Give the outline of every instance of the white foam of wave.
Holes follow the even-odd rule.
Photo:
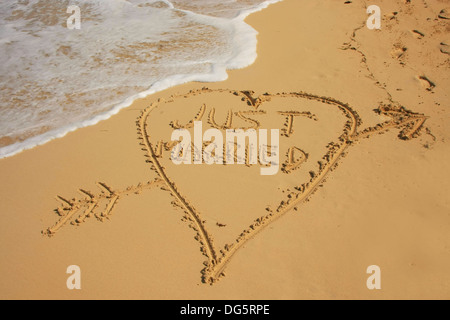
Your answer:
[[[253,63],[257,56],[257,31],[243,21],[251,13],[264,9],[271,4],[282,0],[271,0],[265,1],[249,8],[245,8],[233,13],[234,18],[221,18],[222,12],[218,15],[218,11],[211,11],[215,14],[210,15],[206,12],[199,13],[184,9],[177,9],[177,5],[183,0],[173,1],[163,0],[169,9],[184,13],[189,19],[201,25],[212,26],[225,32],[231,40],[225,54],[213,52],[212,57],[201,57],[206,59],[195,61],[192,57],[176,62],[181,66],[185,67],[191,64],[195,66],[201,65],[199,72],[189,72],[176,74],[164,75],[159,79],[150,79],[151,82],[147,90],[131,95],[122,101],[93,116],[59,126],[42,134],[30,137],[24,141],[9,145],[0,149],[0,158],[12,156],[20,152],[48,142],[56,138],[63,137],[68,133],[83,127],[94,125],[100,121],[105,120],[116,114],[122,109],[129,106],[136,100],[177,85],[193,81],[206,82],[215,82],[227,79],[227,69],[235,69],[247,67]],[[17,41],[18,37],[22,37],[23,42],[28,39],[23,35],[17,36],[13,30],[16,26],[6,23],[0,28],[1,43],[9,43]],[[136,86],[145,86],[149,84],[141,77],[133,77],[125,80]],[[128,1],[138,6],[150,1],[138,0]],[[106,5],[102,0],[91,1],[97,5]],[[135,32],[145,32],[139,29],[139,21],[135,21],[136,25]],[[118,10],[118,6],[109,8],[109,10]],[[230,9],[225,15],[231,16]],[[108,89],[108,83],[102,87]],[[61,111],[63,117],[67,111]],[[47,71],[40,69],[41,73]],[[121,4],[122,10],[125,4]],[[69,70],[74,66],[68,66]],[[27,121],[26,117],[21,121]],[[191,70],[196,71],[196,67]]]

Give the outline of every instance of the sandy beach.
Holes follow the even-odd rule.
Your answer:
[[[107,120],[0,161],[0,275],[0,299],[450,299],[450,125],[450,2],[442,0],[314,1],[285,0],[249,16],[245,21],[259,32],[257,61],[247,68],[229,71],[229,80],[212,83],[188,83],[142,98]],[[226,165],[175,165],[171,160],[171,133],[176,129],[194,130],[193,121],[201,121],[205,129],[280,129],[279,171],[273,176],[260,175],[260,164]],[[366,26],[368,5],[381,7],[381,30],[371,30]],[[67,290],[68,265],[80,266],[82,290]],[[381,290],[367,289],[367,267],[375,265],[381,268]]]

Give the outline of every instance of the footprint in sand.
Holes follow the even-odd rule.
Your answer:
[[[406,53],[408,49],[404,46],[401,44],[394,44],[394,47],[392,51],[391,52],[391,56],[402,63],[405,62],[402,60],[404,60]]]
[[[441,10],[438,16],[439,18],[444,19],[450,20],[450,8],[446,8]]]
[[[391,13],[386,15],[386,19],[389,20],[393,20],[395,19],[396,21],[398,13],[399,12],[393,12]]]
[[[450,39],[449,39],[442,41],[440,44],[440,49],[441,53],[445,54],[450,55]]]
[[[425,36],[425,34],[418,30],[412,30],[411,32],[416,39],[420,39],[419,40],[424,38]]]
[[[424,76],[417,76],[417,78],[421,84],[426,90],[431,91],[436,87],[436,84],[427,77],[423,75]]]

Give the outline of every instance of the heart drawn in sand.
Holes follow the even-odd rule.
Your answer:
[[[42,233],[53,237],[65,224],[79,225],[94,215],[100,221],[108,219],[121,197],[139,194],[146,189],[159,188],[169,192],[173,198],[172,204],[184,212],[183,220],[196,232],[195,237],[206,259],[202,273],[203,283],[213,284],[223,277],[226,266],[243,245],[275,221],[309,199],[326,180],[329,173],[333,171],[351,146],[360,139],[395,128],[402,129],[398,137],[406,141],[416,137],[423,127],[427,117],[407,110],[402,107],[389,105],[379,107],[376,112],[391,119],[372,127],[360,130],[362,122],[357,113],[348,105],[332,98],[318,96],[301,92],[271,94],[267,93],[257,97],[250,91],[214,90],[204,88],[157,101],[144,110],[137,121],[139,141],[149,166],[158,175],[157,179],[118,191],[103,183],[98,183],[101,194],[79,189],[84,198],[68,200],[58,195],[61,206],[55,210],[61,219]],[[248,148],[246,154],[245,164],[239,165],[206,164],[176,165],[171,161],[171,151],[177,143],[171,141],[171,134],[176,129],[184,129],[193,132],[194,121],[202,121],[203,131],[213,128],[224,132],[228,129],[279,129],[281,133],[279,145],[280,169],[275,176],[261,176],[260,165],[252,165],[248,160]],[[204,143],[203,148],[207,147],[209,143]],[[103,208],[101,212],[96,212],[99,208]]]
[[[424,124],[425,117],[397,108],[388,107],[380,108],[379,112],[390,116],[393,120],[360,133],[358,129],[361,124],[358,114],[347,105],[331,98],[320,97],[304,93],[290,93],[266,94],[253,98],[253,92],[203,89],[155,103],[144,111],[138,122],[139,131],[151,169],[163,180],[174,199],[173,205],[182,209],[185,214],[183,218],[196,233],[195,239],[199,242],[202,253],[208,258],[202,271],[203,282],[213,284],[224,275],[224,270],[236,252],[249,240],[273,222],[308,199],[325,181],[327,176],[337,165],[350,145],[357,139],[393,127],[405,127],[401,134],[404,139],[412,138]],[[259,170],[251,170],[249,163],[239,168],[228,165],[216,165],[213,172],[207,164],[177,166],[171,162],[170,153],[174,144],[170,142],[171,132],[175,129],[193,130],[194,121],[202,121],[204,130],[213,128],[224,131],[228,129],[279,129],[282,133],[280,140],[281,170],[276,177],[259,176]],[[213,240],[220,231],[207,221],[217,219],[226,220],[229,216],[251,223],[240,227],[232,242],[218,247]],[[202,194],[209,199],[209,203],[201,200]],[[256,196],[249,195],[248,189],[253,189]],[[216,226],[227,226],[217,221]],[[225,211],[226,201],[230,204]]]

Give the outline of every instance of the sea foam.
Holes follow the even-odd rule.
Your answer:
[[[112,116],[138,99],[177,85],[193,81],[208,82],[222,81],[227,78],[227,69],[245,68],[256,60],[257,31],[243,21],[248,15],[281,0],[158,0],[15,0],[0,2],[0,158],[5,158],[63,136],[79,128],[93,125]],[[70,15],[66,9],[71,5],[77,5],[81,10],[81,30],[69,30],[66,23]]]

